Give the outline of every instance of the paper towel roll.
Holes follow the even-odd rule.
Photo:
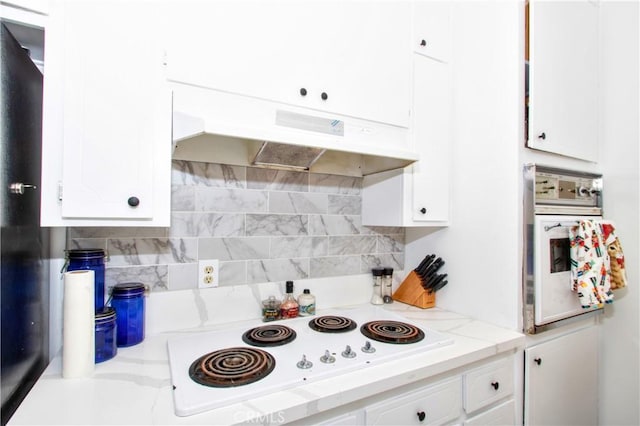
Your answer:
[[[88,377],[93,373],[95,364],[95,326],[94,297],[94,281],[95,275],[93,270],[75,270],[64,273],[63,331],[62,374],[63,378],[75,378]]]

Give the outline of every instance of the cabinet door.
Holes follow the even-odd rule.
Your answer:
[[[411,219],[416,222],[426,222],[447,221],[449,217],[449,188],[451,117],[451,76],[448,64],[443,63],[414,54],[413,139],[416,151],[420,154],[420,161],[413,165],[413,186]]]
[[[599,153],[598,141],[599,57],[598,51],[599,39],[598,2],[587,0],[565,1],[545,1],[531,0],[530,5],[530,18],[529,110],[529,126],[528,147],[591,161],[596,161]]]
[[[413,24],[413,52],[423,55],[445,62],[450,61],[451,41],[451,2],[445,1],[414,1]]]
[[[560,424],[565,425],[596,425],[598,421],[598,329],[594,326],[579,330],[546,342],[531,347],[525,350],[525,424],[536,425]]]
[[[45,114],[60,108],[62,127],[59,134],[45,134],[45,144],[58,144],[57,138],[62,139],[61,150],[62,173],[60,214],[63,219],[120,219],[154,221],[153,225],[168,225],[170,188],[171,112],[170,94],[163,84],[162,53],[155,39],[157,32],[149,15],[149,4],[144,2],[117,3],[104,1],[86,2],[64,2],[64,9],[57,9],[55,20],[60,27],[59,40],[47,46],[48,54],[60,56],[50,64],[60,64],[59,77],[62,81],[58,98],[49,96]]]
[[[366,408],[366,425],[436,425],[446,423],[459,417],[462,411],[461,378],[456,377],[451,379],[399,397],[390,399]]]
[[[410,94],[410,2],[376,2],[364,4],[356,1],[242,1],[234,0],[210,2],[175,2],[168,12],[168,75],[172,80],[251,97],[408,127]]]

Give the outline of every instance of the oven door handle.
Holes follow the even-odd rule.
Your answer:
[[[565,222],[563,223],[559,222],[555,224],[551,225],[545,225],[543,229],[547,232],[551,230],[552,229],[561,227],[564,228],[569,228],[575,226],[580,223],[578,222],[580,221],[575,221],[571,222]]]

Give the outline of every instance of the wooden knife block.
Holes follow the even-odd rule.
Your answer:
[[[435,306],[436,297],[435,296],[435,292],[430,292],[424,289],[420,278],[415,271],[411,271],[398,288],[393,294],[392,298],[397,301],[421,308],[430,308]]]

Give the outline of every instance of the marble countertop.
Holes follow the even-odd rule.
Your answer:
[[[115,358],[97,365],[92,378],[78,379],[63,379],[61,375],[61,356],[56,356],[10,421],[10,425],[37,424],[233,424],[259,419],[275,418],[278,423],[293,421],[423,379],[458,368],[489,357],[524,347],[525,338],[522,334],[437,308],[424,310],[396,302],[384,307],[414,321],[423,322],[426,327],[439,331],[454,339],[454,344],[386,363],[382,366],[376,366],[267,395],[188,417],[178,417],[174,413],[170,375],[166,344],[168,338],[178,335],[180,331],[165,332],[148,336],[141,344],[127,348],[119,348]]]

